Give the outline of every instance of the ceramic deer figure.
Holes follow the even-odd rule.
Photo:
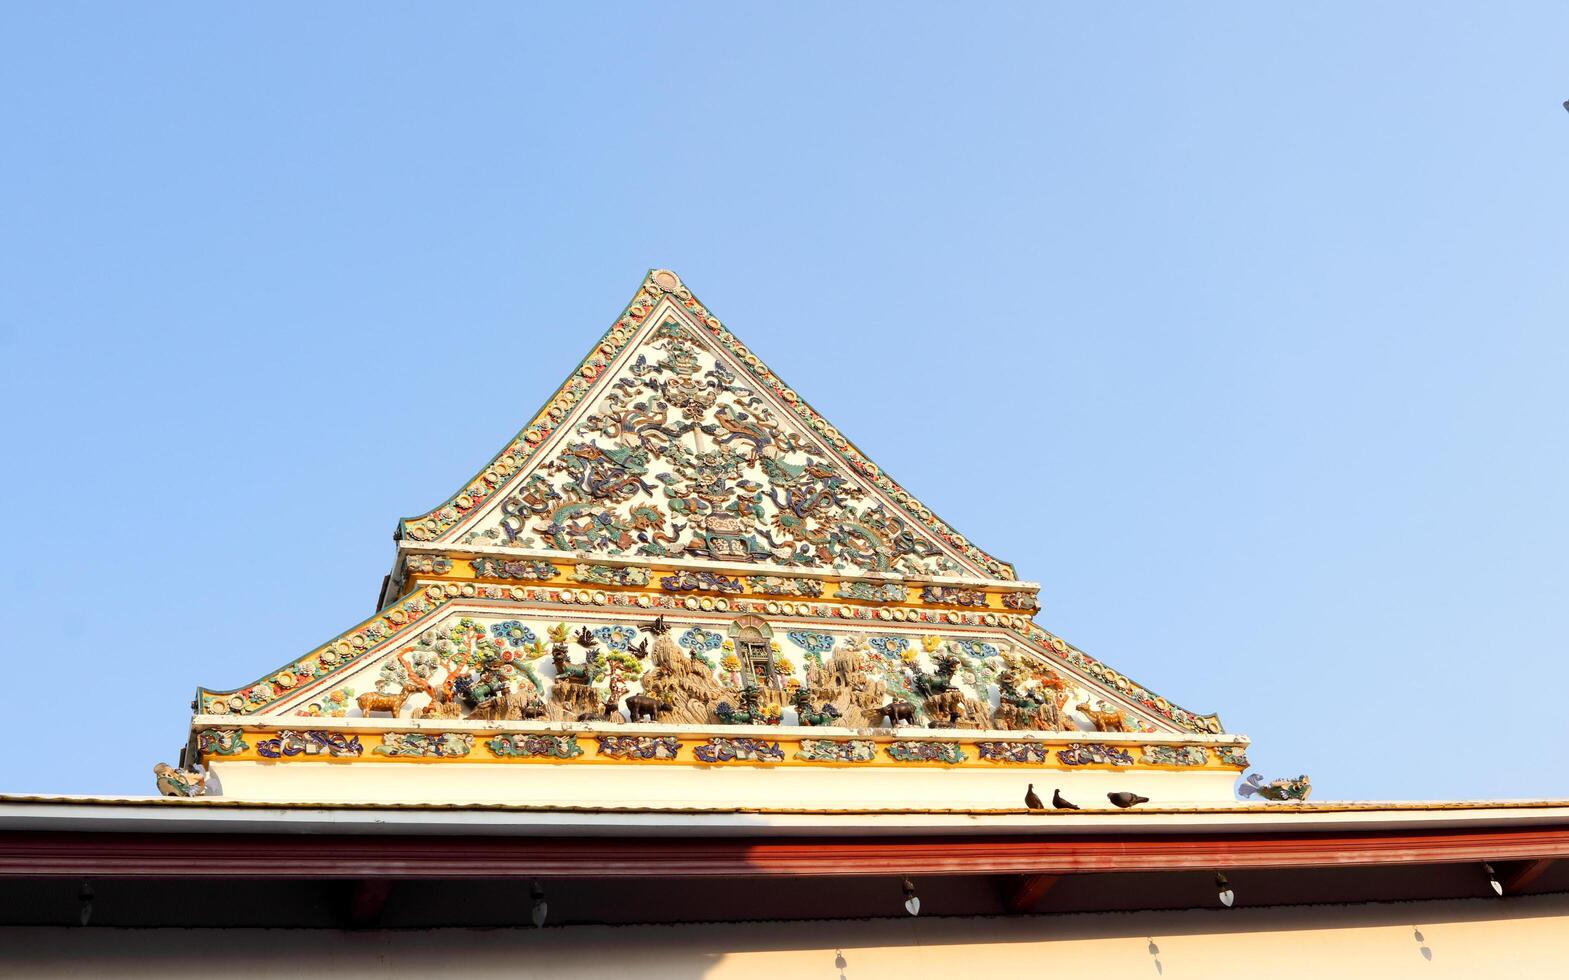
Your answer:
[[[1088,717],[1097,732],[1126,732],[1126,724],[1123,714],[1120,710],[1109,708],[1102,702],[1102,706],[1105,710],[1092,709],[1087,703],[1079,703],[1074,710]]]
[[[394,695],[384,694],[377,692],[368,692],[360,695],[356,700],[361,712],[362,717],[369,717],[373,711],[386,711],[396,718],[410,696],[425,689],[412,681],[403,685],[399,693]]]

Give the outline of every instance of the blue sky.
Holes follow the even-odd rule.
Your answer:
[[[945,6],[801,5],[299,5],[216,11],[209,6],[9,5],[0,11],[0,410],[8,424],[0,493],[10,552],[0,592],[8,666],[6,791],[152,793],[151,764],[178,751],[194,687],[243,684],[372,612],[397,520],[444,499],[521,425],[620,310],[649,266],[673,267],[736,333],[897,479],[976,541],[1044,585],[1042,623],[1165,695],[1255,738],[1254,761],[1267,776],[1311,774],[1320,799],[1569,796],[1565,764],[1569,556],[1569,322],[1569,65],[1563,4],[1232,6]]]

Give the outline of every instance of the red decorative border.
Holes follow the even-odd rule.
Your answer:
[[[413,878],[802,876],[1075,873],[1397,865],[1569,858],[1569,828],[1552,826],[1514,830],[1449,828],[1430,831],[1301,832],[1200,834],[1139,832],[1001,838],[981,835],[894,838],[845,836],[790,841],[764,837],[670,838],[543,837],[520,829],[517,836],[444,836],[184,833],[15,832],[0,834],[0,877],[67,876],[158,878]]]

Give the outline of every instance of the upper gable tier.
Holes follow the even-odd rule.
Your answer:
[[[428,544],[516,548],[634,559],[742,562],[863,574],[1015,580],[1014,568],[975,547],[890,478],[753,355],[667,270],[650,274],[622,316],[528,426],[458,495],[428,514],[403,520],[400,537]]]

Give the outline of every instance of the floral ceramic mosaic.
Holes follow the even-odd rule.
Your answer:
[[[1133,758],[1127,750],[1112,745],[1095,743],[1075,743],[1057,751],[1059,762],[1068,766],[1104,765],[1119,766],[1133,766]]]
[[[984,741],[976,744],[979,757],[984,760],[1001,763],[1042,765],[1047,762],[1048,746],[1038,742],[1006,741]]]
[[[583,751],[576,736],[505,734],[490,738],[485,744],[492,754],[499,757],[569,759],[582,755]]]
[[[332,758],[356,757],[364,752],[359,736],[345,733],[314,730],[300,731],[283,731],[273,738],[258,741],[256,748],[259,755],[272,759],[300,756],[326,756]]]
[[[679,739],[669,736],[598,736],[598,754],[615,758],[638,759],[675,759],[680,749]]]
[[[805,738],[801,740],[800,747],[794,756],[799,760],[834,763],[861,763],[873,761],[876,756],[876,742],[866,739],[838,740]]]
[[[773,458],[818,482],[806,467],[831,473],[846,466],[856,482],[888,496],[908,517],[888,511],[872,514],[867,529],[885,545],[893,532],[935,539],[986,574],[1005,579],[1013,578],[1012,568],[974,547],[884,474],[728,332],[669,271],[654,270],[612,328],[535,419],[465,489],[431,513],[401,522],[400,533],[411,540],[433,540],[447,533],[471,511],[486,504],[522,468],[587,396],[597,396],[585,419],[571,436],[599,449],[633,449],[648,433],[690,425],[709,437],[710,443],[694,442],[694,453],[720,448],[756,459]],[[658,303],[666,297],[681,310],[680,319],[661,319],[641,342],[636,358],[621,357],[625,347],[651,323]],[[624,478],[643,476],[635,468],[619,465],[592,475],[591,485],[625,491]],[[709,547],[707,522],[691,530],[701,547]],[[797,530],[809,548],[816,548],[809,524]],[[683,537],[668,525],[662,531],[684,546]],[[811,497],[791,496],[787,501],[811,505]],[[625,370],[606,371],[620,357]],[[853,542],[846,555],[862,553]],[[829,454],[816,451],[818,444],[830,447]],[[866,518],[866,512],[852,507],[851,512]],[[651,543],[664,546],[652,532]],[[888,556],[903,555],[896,546]],[[775,408],[763,412],[765,400]],[[630,382],[644,387],[622,388]]]
[[[614,566],[580,563],[576,565],[573,577],[575,581],[594,584],[635,587],[648,585],[651,577],[648,569],[635,566]]]
[[[375,747],[373,751],[377,755],[426,757],[461,757],[469,754],[473,746],[475,736],[465,733],[384,733],[382,737],[382,744]]]
[[[478,577],[536,581],[542,581],[554,578],[559,573],[552,563],[535,560],[514,560],[486,557],[472,559],[471,565]]]
[[[900,762],[935,762],[949,764],[957,764],[968,758],[958,742],[918,741],[895,741],[887,746],[885,751],[890,758]]]
[[[905,602],[908,597],[907,587],[899,583],[872,583],[871,582],[841,582],[835,592],[835,597],[872,602]]]
[[[1208,760],[1208,754],[1202,746],[1179,746],[1153,745],[1145,746],[1139,760],[1141,764],[1181,767],[1193,767],[1205,765]]]
[[[1250,763],[1243,749],[1231,746],[1222,746],[1215,749],[1216,756],[1223,765],[1244,769],[1248,767]]]
[[[237,729],[206,729],[197,733],[196,744],[198,752],[205,755],[236,755],[244,752],[250,747],[244,739],[242,730]]]
[[[785,760],[785,754],[778,743],[754,738],[712,738],[706,743],[695,748],[694,755],[701,762],[712,763],[736,761],[773,762]]]

